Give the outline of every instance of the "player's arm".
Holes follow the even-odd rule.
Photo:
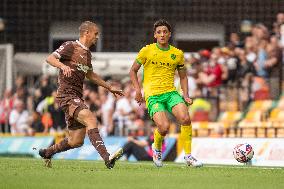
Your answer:
[[[95,73],[91,70],[89,70],[86,75],[87,78],[94,83],[105,88],[114,94],[114,96],[121,95],[119,96],[123,96],[123,94],[122,90],[118,90],[109,85],[109,84],[102,79],[99,75]]]
[[[72,54],[73,50],[73,47],[71,43],[69,42],[65,42],[57,49],[51,54],[47,57],[46,62],[52,66],[53,66],[60,69],[66,77],[70,77],[72,73],[73,69],[71,69],[68,65],[67,67],[64,63],[60,62],[60,58],[70,58]]]
[[[136,93],[135,98],[135,99],[140,106],[141,104],[144,100],[142,96],[141,89],[141,87],[140,87],[137,74],[141,66],[142,65],[138,63],[136,59],[133,64],[129,72],[129,75],[134,88]]]
[[[60,62],[58,57],[56,57],[56,55],[52,53],[53,54],[51,54],[47,57],[46,62],[50,65],[58,68],[62,70],[64,75],[67,77],[70,77],[72,72],[73,70],[74,72],[74,70],[70,68],[71,67],[65,65],[61,62]]]
[[[185,66],[182,66],[184,67],[178,68],[178,72],[180,79],[180,83],[183,94],[184,100],[185,98],[185,101],[191,105],[192,104],[192,100],[193,99],[189,98],[188,91],[188,80]]]

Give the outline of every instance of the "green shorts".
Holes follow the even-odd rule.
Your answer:
[[[167,111],[171,113],[172,113],[172,107],[180,103],[184,103],[186,104],[184,100],[181,96],[177,91],[171,91],[173,92],[169,92],[158,95],[148,97],[146,104],[148,109],[148,112],[152,120],[154,114],[157,112],[160,112]]]

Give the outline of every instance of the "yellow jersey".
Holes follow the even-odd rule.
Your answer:
[[[141,49],[136,58],[136,62],[144,66],[143,75],[144,79],[143,80],[143,85],[145,97],[146,101],[149,96],[158,95],[176,90],[174,84],[174,80],[175,70],[184,68],[184,55],[182,51],[173,46],[169,45],[167,49],[163,49],[159,47],[157,43],[152,43],[154,44],[147,45]]]

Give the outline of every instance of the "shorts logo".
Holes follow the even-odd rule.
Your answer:
[[[75,104],[76,103],[79,103],[80,101],[80,99],[74,99]]]
[[[159,105],[158,103],[154,105],[154,109],[158,109]]]

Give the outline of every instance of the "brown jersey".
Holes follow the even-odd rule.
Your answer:
[[[76,96],[80,98],[82,98],[83,87],[83,83],[87,72],[92,69],[91,60],[91,53],[89,49],[83,45],[77,40],[75,41],[68,41],[62,44],[54,53],[60,60],[61,62],[72,69],[73,69],[71,77],[67,77],[63,74],[62,70],[60,70],[58,80],[58,84],[57,97]]]

